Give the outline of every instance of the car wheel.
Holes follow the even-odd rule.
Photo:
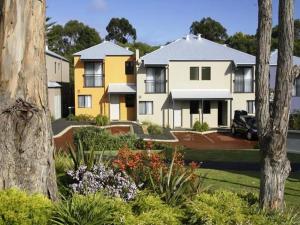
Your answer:
[[[236,131],[234,126],[232,126],[231,129],[231,134],[234,135],[236,134]]]
[[[249,130],[246,135],[246,136],[248,140],[252,140],[252,134]]]

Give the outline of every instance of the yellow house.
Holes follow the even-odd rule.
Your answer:
[[[75,95],[75,115],[86,114],[96,116],[100,114],[108,116],[112,121],[117,120],[136,120],[136,88],[135,65],[135,58],[133,52],[130,51],[111,42],[105,41],[102,43],[74,54],[74,79],[75,85],[74,89]]]

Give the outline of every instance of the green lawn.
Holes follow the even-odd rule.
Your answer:
[[[206,162],[204,161],[223,162],[246,162],[250,163],[259,162],[260,158],[260,155],[258,150],[197,150],[188,149],[184,150],[185,159],[187,160],[194,161],[201,161]],[[300,163],[300,154],[289,153],[288,156],[289,160],[293,163]]]
[[[199,169],[199,173],[205,176],[204,183],[205,187],[208,187],[214,190],[217,189],[224,189],[231,190],[236,192],[247,191],[259,194],[259,172],[251,171],[227,171],[208,169]],[[286,183],[285,194],[286,201],[288,206],[293,207],[300,209],[300,172],[296,172],[291,174]]]

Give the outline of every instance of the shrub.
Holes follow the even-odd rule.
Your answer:
[[[72,114],[69,114],[67,118],[67,119],[71,121],[84,122],[91,123],[95,123],[95,118],[93,116],[85,114],[76,115],[76,116]]]
[[[137,224],[154,225],[152,224],[159,225],[157,224],[166,225],[178,225],[182,224],[181,221],[183,215],[182,211],[176,208],[171,207],[164,203],[159,197],[147,192],[141,192],[133,202],[131,203],[133,212],[136,216]]]
[[[99,115],[95,117],[95,122],[97,126],[104,126],[108,125],[109,121],[108,117],[104,115]]]
[[[267,225],[296,224],[298,221],[292,214],[274,213],[268,214],[260,211],[257,203],[257,198],[252,195],[254,194],[238,194],[227,191],[217,191],[214,193],[202,193],[194,197],[194,199],[186,204],[185,210],[186,214],[185,215],[187,219],[184,224],[199,224],[208,225],[215,224],[213,225],[226,224],[244,224]]]
[[[124,172],[119,172],[112,169],[106,167],[102,164],[94,165],[91,170],[87,170],[87,166],[80,166],[77,171],[68,171],[68,175],[72,177],[74,183],[70,185],[70,186],[75,193],[86,195],[98,192],[99,191],[104,191],[110,195],[110,196],[119,197],[127,201],[133,199],[135,196],[137,191],[137,187],[128,175]]]
[[[74,136],[74,142],[75,146],[79,146],[79,141],[80,139],[84,151],[91,151],[92,149],[96,152],[100,152],[110,150],[118,150],[124,147],[124,146],[128,146],[131,149],[136,149],[136,145],[135,144],[137,139],[135,135],[131,135],[127,134],[123,135],[113,135],[104,129],[100,129],[95,127],[89,127],[85,128],[80,128],[75,131]]]
[[[15,189],[0,191],[0,224],[3,225],[46,225],[51,215],[52,205],[51,201],[41,195],[36,194],[32,195],[29,195],[22,191]]]
[[[130,205],[117,198],[110,198],[101,193],[96,193],[98,194],[84,196],[75,194],[71,199],[62,201],[55,207],[53,215],[51,220],[51,224],[64,225],[84,224],[97,225],[103,225],[112,224],[117,225],[130,224],[134,224],[134,217],[131,211]]]
[[[209,129],[209,127],[207,123],[205,121],[203,124],[199,121],[196,121],[193,126],[193,130],[200,132],[208,131]]]
[[[153,124],[150,124],[147,128],[148,133],[152,135],[159,135],[163,133],[163,128],[161,126]]]
[[[76,118],[74,114],[69,114],[67,118],[67,120],[72,121],[76,121]]]

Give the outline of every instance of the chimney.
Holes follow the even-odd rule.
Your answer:
[[[189,33],[186,37],[186,40],[189,41],[190,39],[190,37]]]
[[[136,61],[138,61],[140,58],[140,54],[139,49],[136,49],[135,52]]]
[[[202,40],[200,39],[202,38],[200,32],[198,35],[198,40]]]

